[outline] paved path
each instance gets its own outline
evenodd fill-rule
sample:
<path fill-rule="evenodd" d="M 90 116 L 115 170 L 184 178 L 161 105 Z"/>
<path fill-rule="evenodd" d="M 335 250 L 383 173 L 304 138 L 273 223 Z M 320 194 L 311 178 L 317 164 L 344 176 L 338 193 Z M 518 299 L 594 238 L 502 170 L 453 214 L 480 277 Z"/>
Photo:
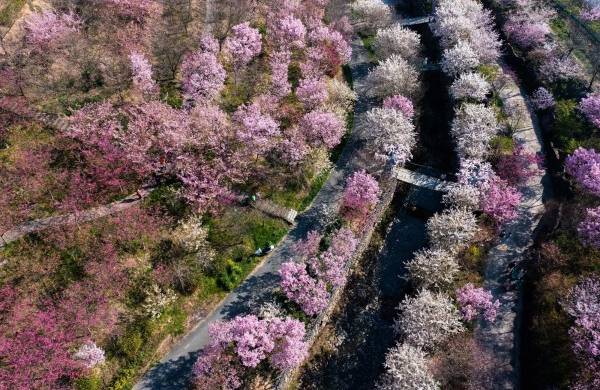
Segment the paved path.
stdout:
<path fill-rule="evenodd" d="M 374 170 L 377 166 L 372 155 L 367 149 L 365 140 L 367 135 L 360 125 L 362 115 L 373 103 L 366 99 L 364 80 L 369 68 L 369 58 L 359 39 L 352 43 L 353 52 L 351 65 L 355 88 L 360 96 L 355 108 L 355 128 L 336 166 L 332 171 L 327 181 L 309 208 L 297 218 L 297 223 L 269 257 L 237 288 L 224 299 L 220 304 L 174 347 L 160 362 L 147 372 L 141 380 L 134 386 L 134 390 L 149 389 L 163 390 L 183 389 L 189 382 L 192 367 L 201 349 L 205 346 L 208 340 L 208 326 L 215 321 L 229 319 L 237 315 L 249 312 L 257 308 L 264 302 L 270 300 L 271 292 L 278 286 L 279 278 L 277 273 L 281 264 L 291 258 L 293 245 L 297 240 L 305 237 L 308 231 L 322 228 L 330 217 L 337 211 L 343 190 L 346 176 L 358 169 Z"/>
<path fill-rule="evenodd" d="M 518 388 L 519 378 L 519 326 L 521 307 L 521 286 L 518 273 L 519 267 L 513 272 L 515 265 L 520 265 L 525 259 L 525 252 L 532 245 L 534 231 L 544 210 L 543 198 L 545 190 L 549 188 L 549 179 L 544 177 L 544 171 L 530 178 L 522 190 L 523 197 L 519 207 L 519 218 L 504 229 L 504 233 L 496 246 L 491 249 L 485 267 L 485 288 L 490 290 L 495 298 L 500 300 L 501 304 L 496 321 L 491 324 L 481 322 L 476 330 L 476 337 L 492 352 L 499 362 L 494 389 L 511 389 Z M 517 80 L 512 79 L 500 94 L 505 105 L 509 102 L 521 108 L 510 121 L 518 124 L 514 138 L 523 142 L 528 150 L 535 152 L 542 152 L 542 140 L 541 131 L 533 109 L 524 101 L 525 92 L 518 87 Z M 503 71 L 507 74 L 508 66 L 502 64 Z"/>
<path fill-rule="evenodd" d="M 421 16 L 423 17 L 419 17 L 404 19 L 402 19 L 401 24 L 403 26 L 411 26 L 430 23 L 433 22 L 434 18 L 433 16 Z"/>

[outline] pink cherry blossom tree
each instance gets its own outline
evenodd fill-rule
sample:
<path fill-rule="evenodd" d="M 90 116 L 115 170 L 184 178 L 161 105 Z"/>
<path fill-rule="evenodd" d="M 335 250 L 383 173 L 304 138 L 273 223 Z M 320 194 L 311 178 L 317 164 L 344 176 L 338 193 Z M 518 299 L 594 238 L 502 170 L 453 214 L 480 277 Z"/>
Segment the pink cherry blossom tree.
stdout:
<path fill-rule="evenodd" d="M 338 145 L 345 131 L 344 123 L 333 113 L 322 111 L 312 111 L 303 116 L 300 122 L 299 126 L 309 143 L 310 144 L 315 147 L 324 146 L 328 148 L 332 148 Z"/>
<path fill-rule="evenodd" d="M 296 95 L 300 101 L 304 104 L 307 109 L 312 110 L 324 103 L 328 96 L 327 84 L 324 79 L 305 79 L 300 80 L 298 88 L 296 90 Z"/>
<path fill-rule="evenodd" d="M 332 238 L 330 247 L 323 253 L 310 259 L 308 263 L 313 273 L 322 281 L 333 287 L 338 287 L 344 284 L 346 270 L 345 268 L 346 264 L 354 252 L 358 241 L 351 230 L 346 228 L 341 228 Z"/>
<path fill-rule="evenodd" d="M 390 109 L 394 109 L 400 111 L 407 119 L 412 120 L 414 116 L 414 108 L 411 100 L 404 96 L 400 95 L 396 95 L 385 98 L 383 102 L 383 108 Z"/>
<path fill-rule="evenodd" d="M 595 94 L 591 94 L 589 95 L 581 101 L 579 107 L 581 111 L 590 122 L 591 123 L 598 128 L 600 128 L 600 92 Z"/>
<path fill-rule="evenodd" d="M 134 88 L 142 94 L 148 96 L 155 95 L 158 91 L 158 87 L 152 77 L 152 68 L 150 63 L 146 57 L 142 54 L 134 51 L 129 56 L 131 63 Z"/>
<path fill-rule="evenodd" d="M 506 181 L 511 185 L 521 185 L 526 183 L 529 178 L 536 174 L 539 170 L 539 166 L 542 162 L 541 156 L 538 155 L 525 149 L 524 145 L 519 144 L 514 147 L 513 152 L 509 155 L 501 155 L 498 160 L 497 167 L 498 176 Z"/>
<path fill-rule="evenodd" d="M 499 300 L 493 300 L 492 294 L 488 291 L 482 288 L 475 287 L 472 283 L 468 283 L 456 291 L 457 298 L 462 316 L 465 321 L 473 321 L 480 313 L 486 321 L 494 321 L 497 315 L 497 311 L 500 306 Z"/>
<path fill-rule="evenodd" d="M 258 29 L 252 28 L 248 22 L 246 22 L 232 27 L 231 35 L 224 41 L 224 50 L 231 56 L 231 59 L 236 65 L 243 66 L 247 64 L 262 52 L 262 38 Z"/>
<path fill-rule="evenodd" d="M 26 39 L 28 43 L 41 47 L 46 47 L 51 44 L 58 42 L 73 33 L 78 31 L 82 23 L 78 16 L 72 13 L 59 14 L 51 10 L 47 10 L 39 13 L 37 12 L 31 13 L 26 20 L 24 25 L 26 32 Z"/>
<path fill-rule="evenodd" d="M 271 83 L 273 96 L 274 95 L 278 97 L 283 97 L 291 93 L 292 89 L 288 77 L 291 60 L 291 52 L 287 51 L 277 51 L 279 52 L 272 53 L 269 60 L 271 71 Z"/>
<path fill-rule="evenodd" d="M 515 188 L 511 186 L 505 181 L 497 177 L 489 181 L 489 188 L 482 194 L 481 207 L 482 211 L 489 215 L 497 224 L 502 225 L 515 219 L 518 215 L 518 207 L 522 197 L 520 192 Z"/>
<path fill-rule="evenodd" d="M 233 120 L 237 127 L 237 135 L 240 140 L 248 145 L 256 154 L 261 155 L 273 147 L 275 138 L 280 135 L 280 128 L 278 122 L 269 115 L 262 112 L 260 106 L 256 103 L 240 106 L 233 115 Z"/>
<path fill-rule="evenodd" d="M 307 314 L 313 316 L 322 312 L 327 305 L 329 298 L 329 294 L 323 281 L 319 281 L 309 275 L 306 268 L 306 264 L 291 262 L 282 263 L 279 273 L 281 280 L 280 285 L 283 292 L 287 298 L 299 305 L 302 310 Z"/>
<path fill-rule="evenodd" d="M 344 214 L 350 218 L 360 218 L 365 216 L 378 201 L 381 192 L 377 181 L 374 177 L 363 170 L 354 172 L 348 179 L 346 185 L 343 197 L 343 201 Z"/>
<path fill-rule="evenodd" d="M 540 87 L 535 91 L 530 98 L 530 100 L 534 107 L 539 110 L 543 110 L 548 109 L 554 107 L 556 103 L 554 97 L 551 92 L 544 88 L 545 87 Z"/>
<path fill-rule="evenodd" d="M 226 78 L 226 71 L 220 63 L 214 53 L 202 51 L 198 51 L 190 54 L 185 57 L 181 65 L 182 81 L 184 94 L 187 98 L 199 103 L 205 103 L 215 98 L 220 93 L 224 86 L 224 82 Z"/>
<path fill-rule="evenodd" d="M 597 196 L 600 196 L 600 155 L 595 150 L 591 149 L 578 148 L 571 156 L 567 157 L 565 164 L 565 171 L 574 178 L 578 185 L 582 187 L 585 190 Z"/>
<path fill-rule="evenodd" d="M 274 17 L 274 19 L 270 25 L 269 30 L 269 38 L 272 39 L 276 47 L 280 50 L 287 50 L 303 48 L 306 44 L 306 38 L 307 32 L 306 28 L 300 19 L 290 15 L 282 17 Z"/>
<path fill-rule="evenodd" d="M 595 207 L 597 208 L 586 209 L 586 215 L 582 222 L 580 222 L 577 229 L 581 240 L 585 245 L 591 246 L 595 248 L 600 248 L 600 207 Z"/>

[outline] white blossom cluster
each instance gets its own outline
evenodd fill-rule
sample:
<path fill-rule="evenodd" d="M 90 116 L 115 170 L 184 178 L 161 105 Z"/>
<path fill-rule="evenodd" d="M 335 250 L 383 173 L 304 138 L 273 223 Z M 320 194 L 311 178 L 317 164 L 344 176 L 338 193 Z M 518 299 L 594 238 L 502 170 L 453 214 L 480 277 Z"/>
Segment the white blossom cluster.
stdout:
<path fill-rule="evenodd" d="M 323 106 L 323 110 L 327 112 L 334 112 L 341 120 L 345 120 L 347 113 L 353 109 L 354 104 L 358 98 L 357 94 L 346 83 L 334 78 L 328 81 L 328 97 Z"/>
<path fill-rule="evenodd" d="M 382 99 L 394 95 L 402 95 L 408 97 L 414 96 L 419 86 L 418 81 L 418 71 L 404 58 L 396 54 L 393 54 L 368 73 L 367 80 L 368 90 L 367 94 L 371 97 Z"/>
<path fill-rule="evenodd" d="M 176 300 L 176 294 L 172 290 L 168 289 L 164 293 L 158 285 L 152 284 L 150 288 L 146 293 L 146 298 L 144 302 L 141 306 L 143 313 L 147 315 L 152 318 L 158 318 L 162 313 L 165 308 Z"/>
<path fill-rule="evenodd" d="M 402 343 L 391 348 L 386 355 L 384 366 L 386 371 L 377 386 L 377 390 L 412 390 L 416 389 L 425 390 L 435 390 L 441 387 L 435 380 L 430 373 L 427 366 L 426 354 L 421 349 L 406 343 Z"/>
<path fill-rule="evenodd" d="M 420 36 L 415 32 L 403 27 L 399 24 L 395 24 L 391 26 L 377 31 L 374 43 L 374 50 L 376 55 L 379 60 L 384 60 L 393 55 L 397 55 L 413 63 L 419 62 L 421 47 Z"/>
<path fill-rule="evenodd" d="M 361 31 L 366 32 L 372 32 L 390 25 L 392 23 L 393 17 L 392 9 L 381 0 L 357 0 L 351 5 L 351 9 L 353 18 L 358 24 Z"/>
<path fill-rule="evenodd" d="M 483 101 L 490 92 L 491 90 L 491 85 L 478 73 L 470 72 L 472 73 L 463 73 L 455 80 L 451 86 L 450 90 L 452 97 L 456 100 L 461 100 L 470 99 L 479 102 Z"/>
<path fill-rule="evenodd" d="M 435 215 L 428 220 L 427 225 L 427 232 L 430 243 L 433 248 L 444 248 L 452 252 L 456 252 L 464 248 L 474 237 L 478 229 L 476 218 L 472 212 L 462 208 L 451 208 Z"/>
<path fill-rule="evenodd" d="M 454 254 L 444 249 L 437 248 L 433 249 L 426 249 L 415 253 L 414 258 L 406 264 L 412 281 L 422 288 L 435 288 L 437 289 L 451 285 L 455 277 L 459 271 L 459 266 Z"/>
<path fill-rule="evenodd" d="M 103 349 L 99 347 L 93 342 L 88 342 L 80 347 L 72 357 L 76 360 L 80 360 L 86 368 L 92 368 L 104 362 L 105 360 L 105 353 Z"/>
<path fill-rule="evenodd" d="M 410 120 L 397 110 L 384 108 L 374 108 L 365 114 L 363 125 L 369 133 L 376 150 L 376 154 L 381 158 L 386 159 L 391 158 L 398 164 L 404 164 L 412 155 L 412 149 L 416 143 L 416 134 L 414 126 Z"/>
<path fill-rule="evenodd" d="M 495 112 L 490 108 L 482 104 L 466 103 L 456 110 L 455 117 L 452 126 L 451 131 L 456 144 L 457 151 L 461 159 L 469 158 L 482 159 L 487 155 L 489 148 L 489 143 L 496 134 L 499 128 L 497 121 Z"/>
<path fill-rule="evenodd" d="M 213 263 L 216 256 L 215 251 L 207 240 L 208 232 L 202 225 L 201 217 L 192 217 L 180 223 L 180 224 L 173 232 L 172 237 L 174 241 L 191 254 L 195 254 L 199 263 L 202 267 L 207 268 Z"/>

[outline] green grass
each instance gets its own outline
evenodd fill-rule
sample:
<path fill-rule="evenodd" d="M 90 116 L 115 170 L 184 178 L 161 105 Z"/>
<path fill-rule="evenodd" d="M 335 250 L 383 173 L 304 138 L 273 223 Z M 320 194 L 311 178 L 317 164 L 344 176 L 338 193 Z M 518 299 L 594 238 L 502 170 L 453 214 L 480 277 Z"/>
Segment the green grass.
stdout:
<path fill-rule="evenodd" d="M 8 0 L 8 3 L 0 11 L 0 26 L 10 27 L 14 20 L 18 15 L 20 11 L 25 4 L 26 0 Z"/>
<path fill-rule="evenodd" d="M 368 53 L 369 58 L 371 62 L 378 62 L 378 59 L 375 53 L 374 46 L 375 40 L 375 36 L 373 35 L 366 35 L 360 34 L 361 39 L 364 46 Z"/>

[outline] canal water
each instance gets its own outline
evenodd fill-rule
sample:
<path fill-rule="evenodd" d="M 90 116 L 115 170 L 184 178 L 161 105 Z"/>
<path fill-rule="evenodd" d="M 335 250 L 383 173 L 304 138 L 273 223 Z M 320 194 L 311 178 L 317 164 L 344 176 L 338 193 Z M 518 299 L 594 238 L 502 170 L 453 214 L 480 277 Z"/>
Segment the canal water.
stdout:
<path fill-rule="evenodd" d="M 371 244 L 350 279 L 340 305 L 315 345 L 316 352 L 299 378 L 300 389 L 372 390 L 383 371 L 383 364 L 387 350 L 395 344 L 397 338 L 392 331 L 397 306 L 407 294 L 412 293 L 413 288 L 406 279 L 406 262 L 412 258 L 414 252 L 427 246 L 426 231 L 426 221 L 434 213 L 442 209 L 441 193 L 400 184 L 386 217 L 373 237 Z M 440 71 L 429 71 L 422 75 L 423 96 L 418 106 L 420 113 L 417 123 L 420 139 L 412 161 L 406 168 L 441 177 L 451 177 L 456 170 L 457 161 L 450 136 L 450 123 L 452 116 L 452 103 L 448 95 L 448 80 Z M 421 35 L 424 48 L 424 55 L 431 62 L 439 62 L 440 50 L 427 25 L 414 28 Z M 419 16 L 413 12 L 406 17 Z"/>

